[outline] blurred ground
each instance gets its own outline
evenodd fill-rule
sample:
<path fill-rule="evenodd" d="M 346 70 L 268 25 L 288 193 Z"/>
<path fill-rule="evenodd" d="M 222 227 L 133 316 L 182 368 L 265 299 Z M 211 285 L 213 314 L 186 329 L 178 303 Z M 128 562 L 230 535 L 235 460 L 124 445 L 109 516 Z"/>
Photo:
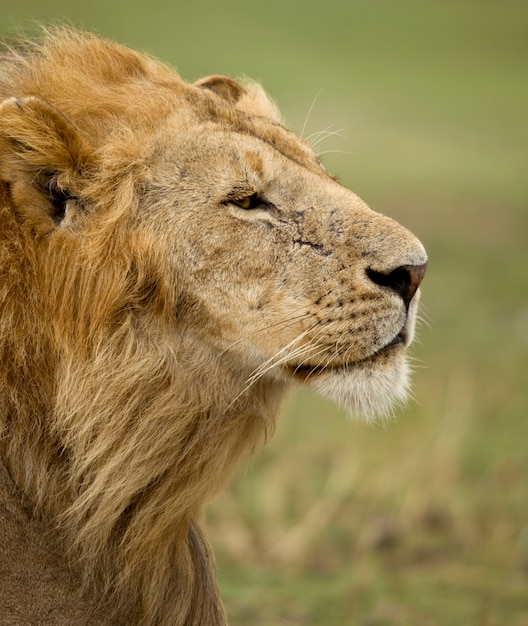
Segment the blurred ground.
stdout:
<path fill-rule="evenodd" d="M 327 166 L 374 208 L 403 222 L 422 239 L 431 257 L 422 295 L 424 320 L 415 350 L 414 401 L 392 421 L 378 428 L 351 421 L 330 404 L 303 390 L 294 395 L 272 442 L 209 510 L 209 528 L 217 555 L 222 586 L 234 626 L 528 626 L 528 388 L 528 218 L 527 197 L 528 81 L 528 8 L 523 1 L 455 0 L 423 2 L 416 0 L 269 0 L 265 3 L 152 0 L 148 3 L 100 0 L 82 4 L 58 0 L 2 0 L 0 32 L 31 29 L 33 21 L 66 19 L 150 52 L 174 65 L 189 81 L 210 73 L 246 75 L 261 81 L 278 102 L 290 127 L 315 139 Z"/>

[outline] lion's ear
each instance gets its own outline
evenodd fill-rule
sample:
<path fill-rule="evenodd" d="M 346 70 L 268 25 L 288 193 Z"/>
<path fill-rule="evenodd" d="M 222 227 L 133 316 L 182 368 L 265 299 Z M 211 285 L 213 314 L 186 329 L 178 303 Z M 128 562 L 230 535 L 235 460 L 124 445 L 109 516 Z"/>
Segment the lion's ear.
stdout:
<path fill-rule="evenodd" d="M 236 108 L 249 114 L 271 118 L 275 122 L 281 123 L 281 116 L 275 104 L 269 97 L 264 90 L 258 83 L 252 82 L 241 83 L 234 79 L 226 76 L 216 75 L 212 75 L 197 81 L 194 85 L 211 91 L 231 104 Z"/>
<path fill-rule="evenodd" d="M 236 80 L 226 76 L 218 75 L 212 75 L 201 79 L 194 83 L 194 86 L 209 90 L 230 103 L 234 106 L 241 98 L 245 92 L 244 86 Z"/>
<path fill-rule="evenodd" d="M 0 181 L 6 182 L 13 204 L 21 210 L 37 217 L 45 217 L 59 224 L 64 219 L 68 201 L 76 197 L 78 191 L 76 183 L 91 161 L 90 152 L 80 133 L 65 116 L 49 104 L 37 97 L 28 97 L 21 99 L 9 99 L 0 103 Z"/>

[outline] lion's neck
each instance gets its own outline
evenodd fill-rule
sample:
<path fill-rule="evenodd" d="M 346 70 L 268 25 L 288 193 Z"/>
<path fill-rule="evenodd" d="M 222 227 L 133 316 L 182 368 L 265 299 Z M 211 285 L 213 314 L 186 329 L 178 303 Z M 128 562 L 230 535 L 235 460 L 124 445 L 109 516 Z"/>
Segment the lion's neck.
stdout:
<path fill-rule="evenodd" d="M 211 362 L 206 370 L 200 367 L 196 349 L 184 359 L 185 368 L 169 354 L 143 349 L 138 343 L 122 341 L 119 347 L 106 345 L 94 351 L 89 362 L 72 352 L 59 363 L 53 404 L 47 410 L 49 440 L 32 443 L 37 481 L 29 485 L 27 476 L 18 478 L 39 508 L 59 523 L 71 556 L 79 561 L 87 584 L 105 592 L 120 614 L 133 608 L 145 624 L 220 625 L 225 621 L 216 588 L 212 558 L 198 523 L 204 504 L 225 485 L 243 454 L 253 451 L 272 429 L 283 388 L 258 381 L 247 394 L 230 404 L 244 387 L 244 380 L 227 377 L 225 364 Z M 20 454 L 23 437 L 10 452 Z M 11 454 L 11 470 L 17 466 Z"/>

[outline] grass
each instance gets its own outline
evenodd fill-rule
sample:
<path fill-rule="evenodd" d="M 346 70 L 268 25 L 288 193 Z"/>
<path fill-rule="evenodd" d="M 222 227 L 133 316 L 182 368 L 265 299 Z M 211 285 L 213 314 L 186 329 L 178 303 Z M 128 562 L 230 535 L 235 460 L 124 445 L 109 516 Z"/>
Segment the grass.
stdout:
<path fill-rule="evenodd" d="M 348 423 L 326 412 L 321 400 L 303 395 L 297 398 L 277 437 L 247 474 L 241 477 L 215 505 L 210 520 L 217 537 L 226 595 L 234 616 L 233 624 L 437 624 L 523 624 L 528 616 L 526 589 L 528 548 L 524 506 L 526 466 L 522 449 L 511 450 L 511 434 L 500 441 L 493 434 L 497 424 L 480 424 L 477 381 L 466 367 L 455 367 L 441 384 L 435 380 L 425 404 L 381 430 Z M 248 561 L 261 564 L 258 570 L 247 566 Z"/>
<path fill-rule="evenodd" d="M 335 407 L 307 391 L 295 393 L 272 441 L 209 510 L 208 524 L 217 555 L 221 584 L 235 626 L 528 626 L 528 455 L 526 451 L 528 400 L 528 270 L 526 186 L 528 11 L 521 1 L 468 0 L 424 3 L 417 0 L 328 0 L 274 0 L 251 4 L 243 0 L 131 3 L 6 0 L 0 18 L 3 33 L 34 20 L 65 18 L 149 51 L 178 66 L 182 74 L 191 80 L 208 73 L 245 74 L 261 80 L 277 99 L 290 126 L 309 135 L 327 128 L 337 132 L 318 146 L 329 168 L 373 207 L 407 224 L 424 241 L 431 260 L 423 291 L 425 319 L 416 348 L 415 400 L 393 420 L 378 428 L 351 421 Z"/>

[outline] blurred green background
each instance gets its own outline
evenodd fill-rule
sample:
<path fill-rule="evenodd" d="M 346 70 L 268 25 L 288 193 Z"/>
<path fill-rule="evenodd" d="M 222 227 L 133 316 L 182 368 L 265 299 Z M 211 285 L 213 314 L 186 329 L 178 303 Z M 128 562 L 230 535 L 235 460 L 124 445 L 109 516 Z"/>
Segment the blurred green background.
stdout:
<path fill-rule="evenodd" d="M 374 427 L 350 420 L 331 404 L 303 390 L 294 394 L 273 440 L 208 511 L 208 525 L 217 556 L 221 583 L 233 626 L 472 626 L 528 626 L 528 204 L 528 5 L 524 1 L 460 0 L 311 0 L 137 1 L 1 0 L 0 32 L 32 32 L 36 22 L 67 20 L 158 56 L 171 64 L 189 81 L 214 72 L 259 79 L 279 104 L 289 127 L 312 137 L 328 168 L 374 208 L 398 219 L 422 238 L 431 258 L 422 296 L 424 322 L 415 348 L 414 400 L 389 423 Z"/>

